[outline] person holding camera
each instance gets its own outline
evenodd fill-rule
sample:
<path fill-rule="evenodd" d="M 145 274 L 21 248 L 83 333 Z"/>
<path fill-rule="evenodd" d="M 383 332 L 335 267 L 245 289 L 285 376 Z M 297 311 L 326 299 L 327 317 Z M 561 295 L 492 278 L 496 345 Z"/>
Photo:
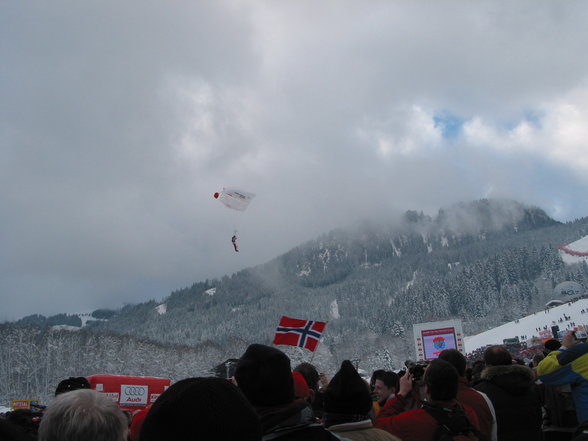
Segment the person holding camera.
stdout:
<path fill-rule="evenodd" d="M 579 425 L 588 421 L 588 343 L 586 343 L 586 335 L 579 331 L 573 331 L 568 333 L 563 337 L 562 348 L 552 351 L 541 361 L 537 367 L 537 374 L 539 379 L 546 385 L 557 385 L 570 384 L 572 389 L 572 394 Z"/>
<path fill-rule="evenodd" d="M 374 422 L 374 426 L 387 431 L 405 441 L 431 441 L 436 440 L 440 430 L 446 429 L 451 432 L 451 436 L 462 435 L 462 439 L 480 441 L 479 422 L 477 416 L 472 408 L 457 402 L 456 398 L 458 387 L 458 373 L 454 367 L 445 360 L 435 359 L 428 366 L 424 374 L 423 380 L 426 399 L 418 409 L 406 410 L 405 403 L 413 388 L 413 375 L 408 370 L 399 380 L 399 390 L 395 397 L 387 402 Z"/>
<path fill-rule="evenodd" d="M 421 361 L 416 362 L 411 360 L 405 360 L 406 371 L 405 372 L 410 374 L 412 383 L 412 387 L 410 393 L 405 398 L 404 406 L 405 410 L 417 409 L 421 407 L 422 402 L 426 397 L 424 378 L 424 374 L 427 367 L 427 362 Z"/>

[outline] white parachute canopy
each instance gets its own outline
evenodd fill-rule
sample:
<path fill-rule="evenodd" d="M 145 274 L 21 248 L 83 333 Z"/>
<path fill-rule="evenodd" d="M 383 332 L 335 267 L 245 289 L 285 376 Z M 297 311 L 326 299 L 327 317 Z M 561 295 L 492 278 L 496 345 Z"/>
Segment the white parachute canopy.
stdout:
<path fill-rule="evenodd" d="M 250 192 L 244 191 L 240 189 L 234 188 L 224 188 L 221 192 L 214 193 L 214 197 L 222 202 L 225 206 L 234 210 L 242 211 L 246 210 L 250 202 L 255 196 L 255 194 Z"/>

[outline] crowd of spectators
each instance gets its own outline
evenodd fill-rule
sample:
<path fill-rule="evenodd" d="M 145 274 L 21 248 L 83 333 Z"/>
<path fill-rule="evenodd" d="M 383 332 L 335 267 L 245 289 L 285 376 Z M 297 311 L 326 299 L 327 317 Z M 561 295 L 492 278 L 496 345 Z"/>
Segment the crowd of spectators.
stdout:
<path fill-rule="evenodd" d="M 239 359 L 233 378 L 187 378 L 172 384 L 152 405 L 133 414 L 123 412 L 107 395 L 91 389 L 83 377 L 66 379 L 58 385 L 55 397 L 46 408 L 25 412 L 13 411 L 0 418 L 0 441 L 190 441 L 194 440 L 359 441 L 433 441 L 445 436 L 455 439 L 477 441 L 542 440 L 582 440 L 588 425 L 588 344 L 569 332 L 561 343 L 553 339 L 532 355 L 527 348 L 515 345 L 496 345 L 487 347 L 472 360 L 454 349 L 443 350 L 438 358 L 426 364 L 414 362 L 399 372 L 380 370 L 374 372 L 369 384 L 360 376 L 352 363 L 346 359 L 330 381 L 311 364 L 304 363 L 292 369 L 288 356 L 277 348 L 258 344 L 250 345 Z M 529 365 L 520 361 L 530 358 Z"/>
<path fill-rule="evenodd" d="M 506 343 L 504 345 L 510 353 L 513 359 L 515 360 L 520 364 L 531 365 L 534 356 L 543 352 L 543 346 L 538 346 L 528 347 L 524 341 L 519 343 Z M 483 360 L 485 351 L 493 345 L 487 345 L 473 351 L 467 355 L 467 360 L 472 366 L 474 362 Z"/>

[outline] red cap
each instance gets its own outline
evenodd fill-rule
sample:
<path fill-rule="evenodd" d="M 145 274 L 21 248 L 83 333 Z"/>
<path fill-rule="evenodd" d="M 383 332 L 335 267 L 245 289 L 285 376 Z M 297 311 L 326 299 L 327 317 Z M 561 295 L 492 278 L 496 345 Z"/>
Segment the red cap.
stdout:
<path fill-rule="evenodd" d="M 301 373 L 297 372 L 292 372 L 293 378 L 294 380 L 295 398 L 306 398 L 310 396 L 310 390 L 304 378 Z"/>

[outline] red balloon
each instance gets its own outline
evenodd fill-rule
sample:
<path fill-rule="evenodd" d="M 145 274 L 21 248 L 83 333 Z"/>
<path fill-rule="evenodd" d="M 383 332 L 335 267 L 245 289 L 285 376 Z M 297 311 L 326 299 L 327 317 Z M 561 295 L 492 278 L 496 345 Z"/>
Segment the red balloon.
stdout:
<path fill-rule="evenodd" d="M 217 192 L 214 193 L 214 198 L 217 199 L 219 197 L 219 193 Z"/>

